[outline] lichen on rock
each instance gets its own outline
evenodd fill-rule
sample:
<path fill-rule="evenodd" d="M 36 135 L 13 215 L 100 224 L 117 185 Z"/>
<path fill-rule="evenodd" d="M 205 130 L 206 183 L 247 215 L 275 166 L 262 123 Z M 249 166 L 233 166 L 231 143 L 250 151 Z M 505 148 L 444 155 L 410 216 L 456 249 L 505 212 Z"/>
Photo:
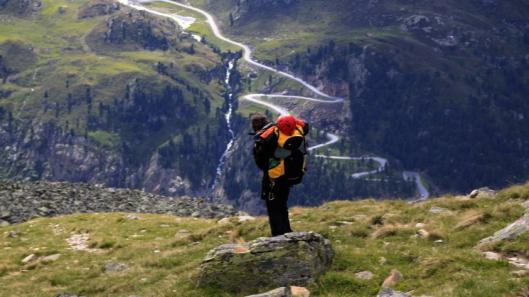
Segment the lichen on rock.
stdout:
<path fill-rule="evenodd" d="M 208 253 L 200 267 L 199 286 L 204 287 L 218 287 L 231 292 L 241 292 L 254 293 L 262 290 L 293 285 L 306 286 L 312 283 L 330 267 L 334 254 L 330 242 L 321 235 L 313 232 L 295 232 L 275 237 L 259 238 L 251 242 L 240 244 L 227 244 L 219 246 Z"/>

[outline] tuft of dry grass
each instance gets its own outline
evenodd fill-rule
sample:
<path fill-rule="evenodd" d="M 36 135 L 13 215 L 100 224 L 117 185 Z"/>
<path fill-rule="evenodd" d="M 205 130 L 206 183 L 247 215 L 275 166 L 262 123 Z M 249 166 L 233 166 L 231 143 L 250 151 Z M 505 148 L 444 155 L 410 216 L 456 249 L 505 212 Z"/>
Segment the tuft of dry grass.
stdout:
<path fill-rule="evenodd" d="M 490 213 L 484 212 L 477 210 L 470 210 L 463 214 L 461 219 L 454 228 L 456 230 L 462 230 L 472 226 L 479 223 L 484 223 L 492 217 Z"/>
<path fill-rule="evenodd" d="M 379 239 L 394 236 L 400 235 L 404 235 L 408 234 L 411 235 L 415 233 L 414 229 L 407 225 L 386 225 L 388 226 L 384 226 L 377 229 L 371 234 L 371 238 L 375 239 Z"/>

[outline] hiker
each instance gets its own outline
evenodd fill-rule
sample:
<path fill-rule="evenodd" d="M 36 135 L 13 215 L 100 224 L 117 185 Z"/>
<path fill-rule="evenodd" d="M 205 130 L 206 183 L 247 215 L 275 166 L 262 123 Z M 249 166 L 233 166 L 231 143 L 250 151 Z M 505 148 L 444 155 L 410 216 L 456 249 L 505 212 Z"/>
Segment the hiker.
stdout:
<path fill-rule="evenodd" d="M 289 220 L 287 202 L 291 186 L 301 183 L 305 169 L 305 157 L 307 150 L 305 137 L 309 130 L 308 124 L 298 119 L 291 115 L 284 115 L 279 117 L 276 123 L 269 122 L 266 116 L 259 114 L 254 114 L 251 118 L 251 124 L 254 132 L 255 138 L 253 153 L 256 164 L 263 172 L 261 198 L 265 200 L 268 213 L 272 236 L 276 236 L 292 232 Z"/>

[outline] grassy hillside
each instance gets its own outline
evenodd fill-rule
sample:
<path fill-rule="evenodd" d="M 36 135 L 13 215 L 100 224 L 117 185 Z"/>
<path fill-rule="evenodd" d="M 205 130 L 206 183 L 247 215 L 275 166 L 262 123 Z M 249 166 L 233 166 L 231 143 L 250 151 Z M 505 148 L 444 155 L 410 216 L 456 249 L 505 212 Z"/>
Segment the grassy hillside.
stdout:
<path fill-rule="evenodd" d="M 0 127 L 5 135 L 1 137 L 2 146 L 11 148 L 14 158 L 3 157 L 0 163 L 0 176 L 7 178 L 21 178 L 100 182 L 115 186 L 139 187 L 166 194 L 177 174 L 185 186 L 176 190 L 189 193 L 189 188 L 209 184 L 215 169 L 215 162 L 196 165 L 197 157 L 217 160 L 222 153 L 223 145 L 211 147 L 209 142 L 223 144 L 227 137 L 224 133 L 224 120 L 219 113 L 224 104 L 222 79 L 224 75 L 222 56 L 185 33 L 174 23 L 166 19 L 132 11 L 109 0 L 59 1 L 43 0 L 41 6 L 29 15 L 20 15 L 9 9 L 15 1 L 9 0 L 7 7 L 0 11 L 0 109 Z M 150 165 L 150 174 L 164 175 L 165 179 L 158 177 L 151 183 L 143 176 Z M 60 147 L 73 150 L 80 149 L 76 157 L 56 151 Z M 194 170 L 187 168 L 193 162 Z M 191 134 L 194 142 L 187 141 Z M 64 175 L 64 168 L 71 172 Z M 99 163 L 94 170 L 94 161 Z"/>
<path fill-rule="evenodd" d="M 487 260 L 476 247 L 480 239 L 487 237 L 522 216 L 525 210 L 519 205 L 529 199 L 529 184 L 502 190 L 494 199 L 480 198 L 445 197 L 416 204 L 410 204 L 400 201 L 386 201 L 330 202 L 318 208 L 291 208 L 291 219 L 295 230 L 312 230 L 322 234 L 331 240 L 336 252 L 335 261 L 330 271 L 311 289 L 313 296 L 343 297 L 358 296 L 375 296 L 382 282 L 392 269 L 398 269 L 405 277 L 395 288 L 401 291 L 412 291 L 414 296 L 451 296 L 510 297 L 527 296 L 529 289 L 529 274 L 513 273 L 519 270 L 505 261 Z M 143 214 L 133 215 L 116 213 L 106 214 L 75 215 L 52 218 L 38 218 L 19 225 L 1 227 L 2 244 L 0 258 L 0 296 L 52 296 L 67 292 L 84 296 L 177 296 L 181 297 L 232 296 L 218 291 L 195 288 L 197 269 L 206 252 L 219 244 L 249 240 L 268 235 L 267 219 L 263 217 L 251 222 L 239 223 L 236 217 L 227 224 L 220 224 L 213 220 L 207 220 Z M 486 247 L 500 253 L 529 257 L 528 233 L 513 241 Z M 375 276 L 370 280 L 358 280 L 354 274 L 366 270 L 371 271 Z M 432 207 L 443 208 L 442 213 L 431 213 Z M 88 250 L 77 250 L 84 239 Z M 35 255 L 33 260 L 26 263 L 21 262 L 31 254 Z M 421 236 L 417 236 L 419 229 L 427 230 L 428 235 Z"/>

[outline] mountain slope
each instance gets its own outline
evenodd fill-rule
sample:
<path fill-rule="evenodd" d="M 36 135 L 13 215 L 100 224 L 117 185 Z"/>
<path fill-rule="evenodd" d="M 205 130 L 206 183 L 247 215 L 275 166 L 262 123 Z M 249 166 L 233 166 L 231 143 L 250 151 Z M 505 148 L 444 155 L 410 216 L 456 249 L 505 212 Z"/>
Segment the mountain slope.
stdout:
<path fill-rule="evenodd" d="M 529 257 L 527 242 L 529 233 L 514 240 L 502 242 L 476 249 L 478 242 L 514 221 L 528 211 L 520 204 L 529 200 L 529 184 L 502 190 L 493 198 L 482 196 L 474 199 L 450 196 L 415 204 L 398 201 L 383 201 L 331 202 L 317 208 L 291 208 L 292 225 L 295 230 L 313 230 L 330 239 L 337 255 L 330 271 L 311 287 L 312 296 L 375 296 L 386 276 L 395 268 L 403 274 L 403 279 L 394 287 L 400 291 L 411 292 L 415 296 L 466 296 L 505 297 L 526 296 L 529 288 L 529 276 L 525 270 L 512 266 L 505 260 L 487 260 L 481 251 L 493 251 L 508 256 Z M 22 224 L 0 227 L 2 239 L 2 252 L 0 256 L 0 296 L 30 296 L 37 292 L 43 296 L 54 296 L 65 293 L 87 296 L 201 296 L 234 296 L 218 290 L 195 287 L 200 262 L 209 250 L 221 244 L 246 240 L 268 235 L 267 219 L 263 217 L 241 223 L 237 217 L 221 221 L 146 214 L 81 214 L 51 218 L 38 218 Z M 371 271 L 374 276 L 366 281 L 354 276 L 363 271 Z"/>
<path fill-rule="evenodd" d="M 4 178 L 62 180 L 102 183 L 112 186 L 143 188 L 152 192 L 175 195 L 195 194 L 209 184 L 214 176 L 215 162 L 203 163 L 202 159 L 218 160 L 223 151 L 222 144 L 227 142 L 224 119 L 220 111 L 224 103 L 222 82 L 225 74 L 222 57 L 183 32 L 179 26 L 170 20 L 129 9 L 109 0 L 72 1 L 43 1 L 39 4 L 9 0 L 2 2 L 0 29 L 0 108 L 0 176 Z M 18 6 L 27 3 L 33 9 L 31 14 L 17 12 Z"/>
<path fill-rule="evenodd" d="M 466 191 L 481 184 L 501 185 L 524 180 L 529 176 L 528 148 L 529 130 L 527 101 L 529 72 L 528 48 L 529 7 L 526 1 L 438 1 L 434 4 L 427 1 L 344 1 L 336 0 L 331 3 L 319 1 L 192 1 L 214 13 L 230 35 L 254 46 L 256 58 L 303 76 L 317 85 L 322 84 L 327 92 L 348 98 L 346 111 L 342 115 L 328 120 L 338 123 L 349 136 L 346 146 L 391 157 L 402 162 L 404 168 L 422 170 L 443 191 Z"/>

